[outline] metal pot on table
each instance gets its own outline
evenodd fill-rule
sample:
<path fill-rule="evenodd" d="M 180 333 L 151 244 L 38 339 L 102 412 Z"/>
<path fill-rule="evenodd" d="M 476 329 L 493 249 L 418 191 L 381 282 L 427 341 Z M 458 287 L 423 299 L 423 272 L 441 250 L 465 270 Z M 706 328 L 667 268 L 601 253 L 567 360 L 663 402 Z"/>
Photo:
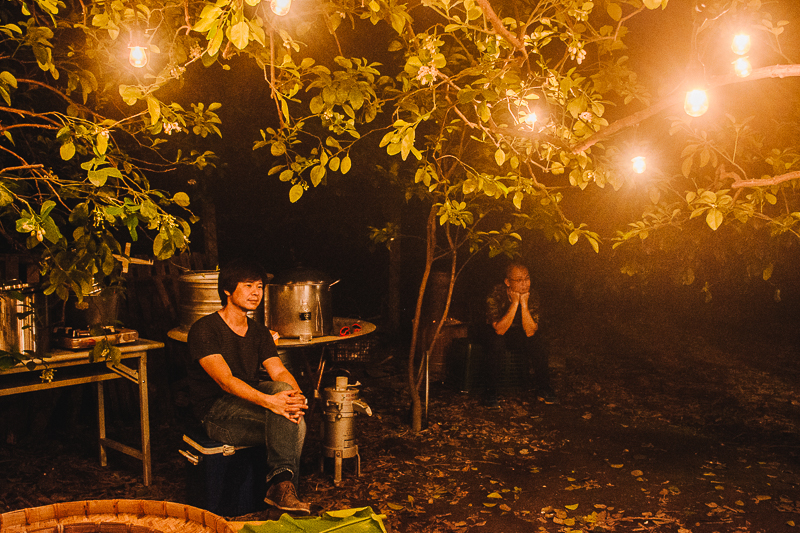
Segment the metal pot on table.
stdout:
<path fill-rule="evenodd" d="M 35 352 L 43 350 L 41 335 L 43 330 L 39 315 L 43 310 L 43 294 L 39 293 L 32 285 L 15 280 L 0 283 L 0 350 L 14 353 Z"/>
<path fill-rule="evenodd" d="M 277 275 L 267 287 L 264 299 L 265 323 L 269 328 L 278 332 L 283 337 L 306 338 L 330 335 L 333 328 L 331 289 L 339 280 L 333 281 L 324 273 L 303 267 L 299 267 Z"/>

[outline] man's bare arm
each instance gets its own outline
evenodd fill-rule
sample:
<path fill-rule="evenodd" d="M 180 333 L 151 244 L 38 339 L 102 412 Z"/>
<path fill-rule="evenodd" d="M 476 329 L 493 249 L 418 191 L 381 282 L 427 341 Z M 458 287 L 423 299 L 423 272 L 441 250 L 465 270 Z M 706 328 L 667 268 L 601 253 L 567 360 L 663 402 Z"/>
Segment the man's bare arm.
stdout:
<path fill-rule="evenodd" d="M 504 335 L 512 325 L 514 317 L 519 306 L 520 300 L 518 293 L 511 292 L 509 295 L 511 299 L 511 304 L 504 316 L 492 324 L 495 331 L 498 335 Z"/>
<path fill-rule="evenodd" d="M 221 354 L 213 354 L 199 359 L 200 365 L 225 392 L 236 396 L 256 405 L 263 407 L 290 420 L 297 422 L 305 408 L 306 401 L 303 396 L 295 391 L 284 391 L 274 395 L 269 395 L 257 390 L 240 379 L 233 376 L 227 363 Z"/>

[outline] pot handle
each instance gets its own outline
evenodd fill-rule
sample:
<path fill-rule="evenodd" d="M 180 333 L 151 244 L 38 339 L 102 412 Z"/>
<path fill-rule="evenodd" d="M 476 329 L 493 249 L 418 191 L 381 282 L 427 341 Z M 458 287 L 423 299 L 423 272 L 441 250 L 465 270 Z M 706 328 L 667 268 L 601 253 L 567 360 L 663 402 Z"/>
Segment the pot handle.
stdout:
<path fill-rule="evenodd" d="M 335 281 L 334 281 L 328 285 L 328 289 L 334 285 L 340 282 L 341 280 L 339 279 Z"/>

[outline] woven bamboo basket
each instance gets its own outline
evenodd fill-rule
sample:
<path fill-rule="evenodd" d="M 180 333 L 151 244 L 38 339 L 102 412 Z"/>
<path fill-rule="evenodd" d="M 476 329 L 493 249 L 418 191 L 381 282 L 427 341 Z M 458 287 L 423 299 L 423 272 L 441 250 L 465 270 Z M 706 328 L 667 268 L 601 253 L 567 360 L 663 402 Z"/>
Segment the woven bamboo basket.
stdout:
<path fill-rule="evenodd" d="M 8 512 L 0 515 L 0 533 L 216 533 L 235 533 L 230 525 L 221 517 L 202 509 L 182 504 L 161 501 L 127 500 L 95 500 L 67 502 Z"/>

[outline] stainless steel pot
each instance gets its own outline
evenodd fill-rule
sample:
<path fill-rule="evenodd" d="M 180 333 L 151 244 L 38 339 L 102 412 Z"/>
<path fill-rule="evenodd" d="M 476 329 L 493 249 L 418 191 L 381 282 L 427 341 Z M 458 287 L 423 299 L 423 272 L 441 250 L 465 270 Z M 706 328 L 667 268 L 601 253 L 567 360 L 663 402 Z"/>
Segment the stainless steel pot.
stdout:
<path fill-rule="evenodd" d="M 36 352 L 42 328 L 37 320 L 37 311 L 41 311 L 38 299 L 44 296 L 36 292 L 33 286 L 17 281 L 10 281 L 0 284 L 0 350 L 17 353 Z"/>
<path fill-rule="evenodd" d="M 327 275 L 317 271 L 300 267 L 278 275 L 273 282 L 268 285 L 264 300 L 265 324 L 271 329 L 278 332 L 283 337 L 303 338 L 303 336 L 318 337 L 331 334 L 333 323 L 331 295 L 331 287 L 339 281 L 331 281 Z"/>

